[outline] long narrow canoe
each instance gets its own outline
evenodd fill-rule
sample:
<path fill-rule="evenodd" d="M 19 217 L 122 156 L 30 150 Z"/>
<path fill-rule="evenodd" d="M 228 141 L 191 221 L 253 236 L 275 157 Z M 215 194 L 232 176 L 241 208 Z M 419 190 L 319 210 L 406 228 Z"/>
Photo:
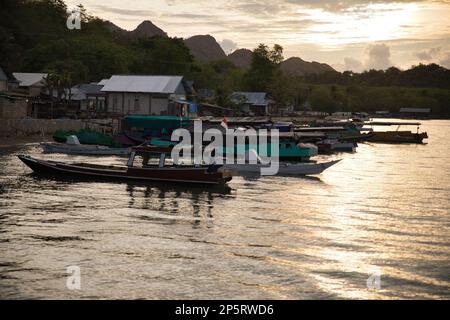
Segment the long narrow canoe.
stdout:
<path fill-rule="evenodd" d="M 71 164 L 67 163 L 52 161 L 46 161 L 33 158 L 29 156 L 19 155 L 19 159 L 36 173 L 53 177 L 54 178 L 62 178 L 67 177 L 97 180 L 132 181 L 157 181 L 177 183 L 213 184 L 214 185 L 224 184 L 232 179 L 232 173 L 227 170 L 218 171 L 218 166 L 201 167 L 187 166 L 145 166 L 141 167 L 125 166 L 109 166 L 84 163 L 75 163 Z"/>

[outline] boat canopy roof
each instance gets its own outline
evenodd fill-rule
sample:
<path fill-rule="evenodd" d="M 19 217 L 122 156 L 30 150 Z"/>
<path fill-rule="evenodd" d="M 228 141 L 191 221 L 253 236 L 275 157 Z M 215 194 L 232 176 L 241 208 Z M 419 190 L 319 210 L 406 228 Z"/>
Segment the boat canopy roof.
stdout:
<path fill-rule="evenodd" d="M 374 121 L 372 122 L 366 122 L 365 125 L 378 126 L 419 126 L 422 124 L 419 122 L 400 122 L 378 121 Z"/>
<path fill-rule="evenodd" d="M 340 126 L 334 126 L 332 127 L 297 127 L 296 126 L 295 131 L 302 132 L 315 132 L 332 131 L 339 131 L 346 130 L 344 127 Z"/>

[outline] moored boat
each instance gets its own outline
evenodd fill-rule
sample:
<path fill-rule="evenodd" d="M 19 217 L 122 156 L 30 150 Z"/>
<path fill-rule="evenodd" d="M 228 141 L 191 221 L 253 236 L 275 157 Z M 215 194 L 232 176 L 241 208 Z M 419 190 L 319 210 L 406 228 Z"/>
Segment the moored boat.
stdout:
<path fill-rule="evenodd" d="M 220 166 L 215 165 L 205 166 L 196 166 L 166 165 L 166 154 L 170 153 L 170 149 L 166 148 L 150 147 L 146 146 L 133 148 L 126 166 L 113 166 L 84 163 L 66 163 L 54 161 L 48 161 L 36 159 L 29 156 L 23 155 L 18 156 L 20 160 L 38 174 L 49 175 L 55 178 L 71 177 L 98 180 L 139 181 L 156 181 L 176 183 L 214 184 L 215 185 L 224 184 L 231 180 L 233 173 L 228 170 L 223 170 L 219 171 Z M 148 164 L 148 155 L 156 155 L 160 155 L 158 164 Z M 137 155 L 143 158 L 142 166 L 136 166 L 135 162 Z"/>
<path fill-rule="evenodd" d="M 130 148 L 114 148 L 98 145 L 90 145 L 80 144 L 78 137 L 74 135 L 66 137 L 66 143 L 52 143 L 44 142 L 40 144 L 45 154 L 46 153 L 58 153 L 76 155 L 126 155 L 130 154 Z"/>
<path fill-rule="evenodd" d="M 121 147 L 114 143 L 111 135 L 97 132 L 93 130 L 87 129 L 82 129 L 76 132 L 72 131 L 57 130 L 53 135 L 53 139 L 57 142 L 61 143 L 65 143 L 68 137 L 73 135 L 77 137 L 82 144 L 100 145 L 104 146 L 113 147 Z"/>
<path fill-rule="evenodd" d="M 319 153 L 324 154 L 326 154 L 336 152 L 355 152 L 356 150 L 357 144 L 353 142 L 343 142 L 336 139 L 326 139 L 316 143 L 317 146 L 319 150 Z"/>
<path fill-rule="evenodd" d="M 368 142 L 391 143 L 412 143 L 419 144 L 423 143 L 423 139 L 428 139 L 428 135 L 427 132 L 419 132 L 421 123 L 417 122 L 406 122 L 377 121 L 373 121 L 365 124 L 365 125 L 373 127 L 374 126 L 397 126 L 397 130 L 393 131 L 372 131 L 370 136 L 367 140 Z M 400 131 L 401 126 L 416 126 L 417 128 L 416 134 L 411 131 Z"/>
<path fill-rule="evenodd" d="M 126 155 L 130 154 L 130 148 L 112 148 L 104 146 L 94 145 L 73 145 L 61 143 L 42 143 L 40 144 L 45 154 L 46 153 L 58 153 L 76 155 Z"/>
<path fill-rule="evenodd" d="M 341 160 L 337 160 L 328 162 L 320 163 L 279 163 L 271 164 L 278 166 L 278 171 L 277 175 L 283 176 L 284 175 L 296 175 L 300 176 L 309 175 L 315 175 L 320 174 L 327 169 L 339 162 Z M 245 164 L 225 164 L 224 167 L 226 169 L 236 170 L 239 174 L 243 175 L 248 174 L 260 174 L 263 168 L 267 168 L 270 167 L 270 164 L 266 164 L 260 163 L 252 164 L 249 163 Z"/>
<path fill-rule="evenodd" d="M 415 143 L 419 144 L 423 143 L 423 140 L 428 138 L 427 132 L 418 133 L 414 133 L 410 131 L 387 131 L 385 132 L 372 132 L 372 135 L 366 140 L 369 142 L 392 143 Z"/>

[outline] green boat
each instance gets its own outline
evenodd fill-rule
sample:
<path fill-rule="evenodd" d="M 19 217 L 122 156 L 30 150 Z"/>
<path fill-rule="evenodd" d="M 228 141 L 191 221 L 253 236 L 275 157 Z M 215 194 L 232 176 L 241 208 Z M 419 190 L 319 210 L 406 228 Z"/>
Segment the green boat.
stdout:
<path fill-rule="evenodd" d="M 311 144 L 297 144 L 296 142 L 289 140 L 284 140 L 284 139 L 279 142 L 279 160 L 307 160 L 311 157 L 318 155 L 318 148 Z M 267 149 L 267 155 L 270 156 L 272 155 L 271 148 L 271 144 L 269 143 L 267 144 L 256 144 L 236 145 L 234 149 L 234 154 L 242 156 L 246 154 L 250 149 L 256 150 L 260 154 Z M 150 142 L 151 145 L 160 146 L 173 146 L 177 144 L 177 142 L 161 139 L 156 138 L 152 138 Z M 232 150 L 225 147 L 220 150 L 225 155 Z"/>
<path fill-rule="evenodd" d="M 54 132 L 53 137 L 54 141 L 57 142 L 62 143 L 66 143 L 67 139 L 67 137 L 72 135 L 76 135 L 77 132 L 75 131 L 68 131 L 62 130 L 58 130 Z"/>
<path fill-rule="evenodd" d="M 145 135 L 152 136 L 170 135 L 173 131 L 179 128 L 186 128 L 189 124 L 191 120 L 189 117 L 161 116 L 152 116 L 134 115 L 130 115 L 123 118 L 122 123 L 122 131 L 132 131 L 137 133 L 139 132 Z"/>
<path fill-rule="evenodd" d="M 57 130 L 53 135 L 53 139 L 57 142 L 66 143 L 67 137 L 72 135 L 76 135 L 81 144 L 98 145 L 112 147 L 119 147 L 121 146 L 114 143 L 111 135 L 100 133 L 93 130 L 87 129 L 82 129 L 78 131 L 73 131 Z"/>
<path fill-rule="evenodd" d="M 299 160 L 297 161 L 307 160 L 311 157 L 318 155 L 318 148 L 311 144 L 297 144 L 296 142 L 288 140 L 281 140 L 279 143 L 279 159 L 282 160 Z M 271 150 L 272 146 L 270 142 L 266 144 L 253 144 L 239 145 L 235 146 L 234 151 L 235 155 L 243 156 L 247 153 L 252 149 L 257 151 L 258 154 L 263 154 L 263 150 L 266 152 L 267 156 L 272 157 L 272 152 Z M 226 154 L 232 151 L 227 148 L 223 148 L 223 153 Z"/>
<path fill-rule="evenodd" d="M 166 140 L 158 138 L 151 138 L 151 139 L 149 142 L 150 145 L 158 146 L 162 146 L 167 147 L 174 146 L 178 144 L 178 142 L 170 141 L 171 140 Z"/>

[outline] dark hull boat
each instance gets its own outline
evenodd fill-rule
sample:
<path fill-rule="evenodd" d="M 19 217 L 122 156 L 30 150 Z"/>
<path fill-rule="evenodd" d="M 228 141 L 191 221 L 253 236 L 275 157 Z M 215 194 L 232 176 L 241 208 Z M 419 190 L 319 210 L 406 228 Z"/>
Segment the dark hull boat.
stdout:
<path fill-rule="evenodd" d="M 391 143 L 415 143 L 419 144 L 423 143 L 423 140 L 428 138 L 427 132 L 419 133 L 413 133 L 410 131 L 388 131 L 386 132 L 373 132 L 371 137 L 366 140 L 370 142 Z"/>
<path fill-rule="evenodd" d="M 110 166 L 81 163 L 70 164 L 53 161 L 46 161 L 33 158 L 29 156 L 19 155 L 19 159 L 29 167 L 37 174 L 49 175 L 53 177 L 70 177 L 83 179 L 100 180 L 135 181 L 153 181 L 181 183 L 209 184 L 216 185 L 224 184 L 232 179 L 232 174 L 225 170 L 218 170 L 218 166 L 205 167 L 171 166 L 145 166 L 141 167 L 125 166 Z"/>
<path fill-rule="evenodd" d="M 390 122 L 377 121 L 373 122 L 366 123 L 366 125 L 375 126 L 398 126 L 396 131 L 373 131 L 371 136 L 366 140 L 370 142 L 389 143 L 411 143 L 422 144 L 424 139 L 428 139 L 428 136 L 426 132 L 419 132 L 421 123 L 415 122 Z M 401 131 L 399 128 L 403 126 L 417 126 L 417 132 L 415 133 L 411 131 Z"/>

